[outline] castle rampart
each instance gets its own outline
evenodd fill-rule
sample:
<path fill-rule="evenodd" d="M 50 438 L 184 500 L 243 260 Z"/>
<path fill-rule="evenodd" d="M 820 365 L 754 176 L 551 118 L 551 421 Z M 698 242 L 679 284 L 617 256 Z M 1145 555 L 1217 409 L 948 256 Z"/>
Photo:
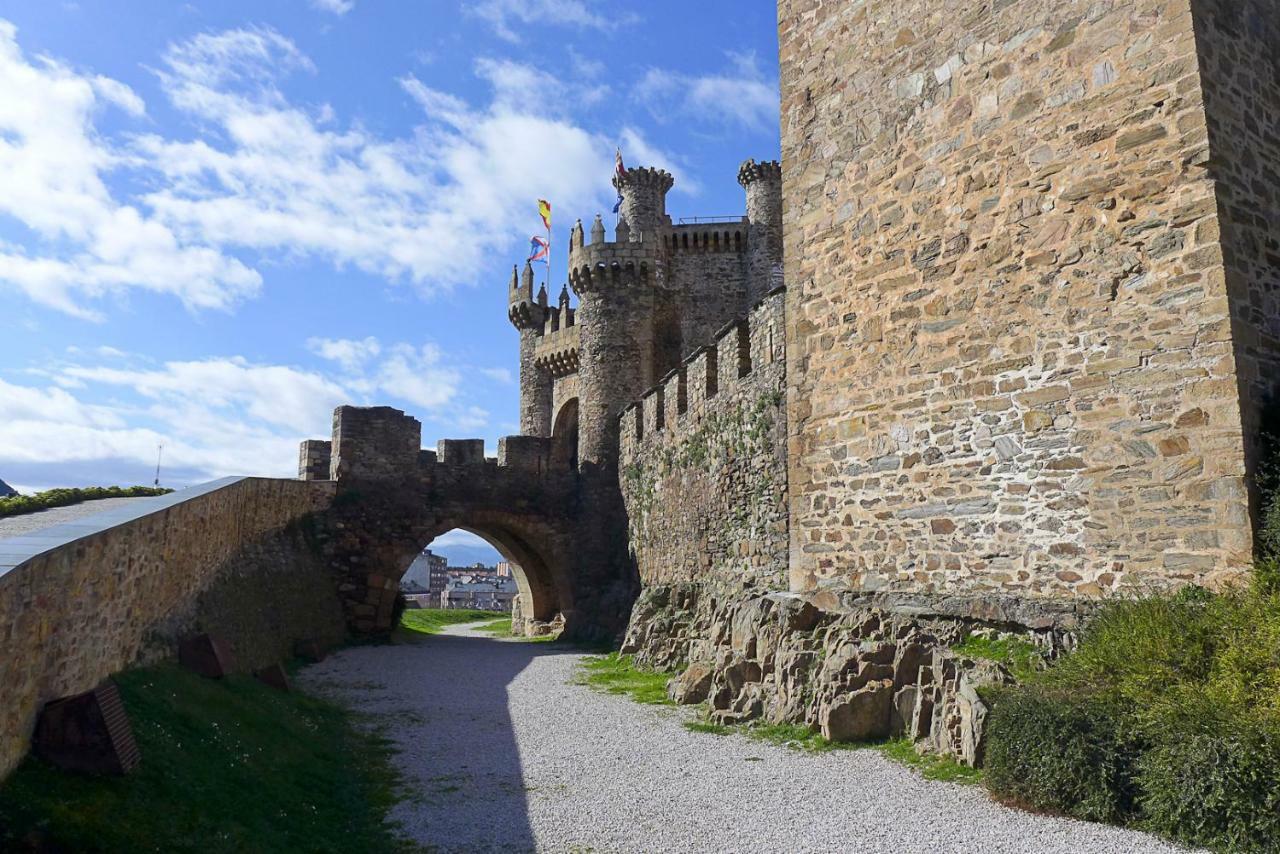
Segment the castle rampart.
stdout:
<path fill-rule="evenodd" d="M 785 355 L 783 331 L 785 293 L 778 290 L 753 309 L 747 317 L 724 328 L 714 344 L 695 353 L 620 415 L 620 479 L 629 521 L 629 538 L 643 585 L 649 586 L 692 582 L 714 586 L 719 591 L 786 590 L 787 533 L 785 443 Z M 718 366 L 731 365 L 727 375 Z"/>

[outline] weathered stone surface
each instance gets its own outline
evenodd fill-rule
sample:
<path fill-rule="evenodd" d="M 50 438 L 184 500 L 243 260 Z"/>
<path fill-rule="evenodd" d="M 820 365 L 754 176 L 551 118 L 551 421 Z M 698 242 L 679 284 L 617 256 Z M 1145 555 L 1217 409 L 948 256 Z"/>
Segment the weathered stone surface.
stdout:
<path fill-rule="evenodd" d="M 1271 212 L 1280 205 L 1273 110 L 1280 101 L 1280 16 L 1272 0 L 1106 0 L 972 0 L 841 3 L 779 2 L 787 303 L 790 547 L 791 588 L 804 591 L 832 578 L 867 591 L 1008 592 L 1026 597 L 1071 598 L 1239 579 L 1250 565 L 1249 500 L 1243 485 L 1262 402 L 1280 386 L 1280 275 Z"/>
<path fill-rule="evenodd" d="M 819 723 L 823 737 L 833 742 L 865 741 L 887 737 L 890 730 L 890 715 L 893 704 L 892 679 L 869 683 L 851 693 L 843 695 L 822 705 L 819 715 Z"/>
<path fill-rule="evenodd" d="M 986 710 L 975 689 L 1011 679 L 1000 665 L 961 659 L 950 648 L 972 632 L 1015 634 L 1035 641 L 1048 651 L 1067 649 L 1079 624 L 1074 611 L 1062 609 L 1056 621 L 1047 619 L 1038 629 L 982 619 L 989 609 L 975 601 L 968 616 L 943 615 L 940 610 L 962 611 L 954 596 L 943 608 L 929 607 L 923 596 L 886 598 L 831 589 L 807 596 L 769 594 L 747 597 L 707 585 L 648 587 L 635 606 L 625 649 L 642 665 L 670 668 L 693 662 L 668 684 L 669 694 L 679 702 L 708 701 L 713 721 L 735 723 L 763 717 L 772 723 L 797 723 L 819 728 L 829 739 L 856 740 L 906 734 L 926 750 L 948 754 L 971 764 L 981 761 Z"/>
<path fill-rule="evenodd" d="M 15 766 L 27 748 L 42 703 L 93 690 L 102 680 L 132 664 L 173 658 L 178 640 L 202 633 L 218 634 L 230 640 L 237 665 L 249 669 L 287 656 L 297 636 L 324 636 L 334 643 L 343 637 L 342 613 L 332 577 L 316 552 L 308 523 L 331 502 L 335 488 L 329 483 L 243 477 L 208 489 L 176 493 L 151 513 L 86 534 L 77 530 L 77 540 L 43 550 L 11 568 L 0 568 L 0 678 L 5 700 L 0 705 L 0 777 Z"/>
<path fill-rule="evenodd" d="M 287 674 L 282 665 L 277 662 L 254 671 L 254 677 L 260 682 L 279 691 L 288 693 L 292 690 Z"/>
<path fill-rule="evenodd" d="M 712 685 L 713 669 L 709 663 L 703 662 L 693 662 L 680 675 L 671 680 L 668 687 L 668 692 L 671 699 L 678 704 L 697 704 L 705 701 L 708 697 Z"/>

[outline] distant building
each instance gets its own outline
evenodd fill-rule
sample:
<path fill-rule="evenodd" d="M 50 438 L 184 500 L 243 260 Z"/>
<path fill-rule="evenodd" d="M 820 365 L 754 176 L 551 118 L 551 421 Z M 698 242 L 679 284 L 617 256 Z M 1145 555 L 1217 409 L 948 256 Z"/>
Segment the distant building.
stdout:
<path fill-rule="evenodd" d="M 428 594 L 432 597 L 426 606 L 431 607 L 438 606 L 439 594 L 444 588 L 446 582 L 447 562 L 445 558 L 426 549 L 412 563 L 401 580 L 401 591 L 407 594 Z"/>
<path fill-rule="evenodd" d="M 513 601 L 518 592 L 514 578 L 492 578 L 473 580 L 450 580 L 441 595 L 441 607 L 447 609 L 467 609 L 490 610 L 497 612 L 510 612 Z"/>
<path fill-rule="evenodd" d="M 496 575 L 500 577 L 512 578 L 513 570 L 513 564 L 508 561 L 501 561 L 497 564 L 496 571 Z"/>

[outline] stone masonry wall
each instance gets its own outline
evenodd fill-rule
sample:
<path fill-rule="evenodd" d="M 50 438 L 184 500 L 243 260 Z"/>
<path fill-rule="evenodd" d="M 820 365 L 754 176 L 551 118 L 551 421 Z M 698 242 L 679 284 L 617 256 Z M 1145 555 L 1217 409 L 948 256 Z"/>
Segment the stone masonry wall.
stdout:
<path fill-rule="evenodd" d="M 781 0 L 779 5 L 788 330 L 792 588 L 809 589 L 826 579 L 842 579 L 857 588 L 943 591 L 1000 589 L 1031 596 L 1101 596 L 1117 590 L 1222 583 L 1247 571 L 1251 547 L 1232 327 L 1191 8 L 1186 0 L 862 0 Z M 1252 48 L 1218 47 L 1246 63 Z"/>
<path fill-rule="evenodd" d="M 308 636 L 333 641 L 343 637 L 341 612 L 328 571 L 306 540 L 305 521 L 328 506 L 334 495 L 333 483 L 243 478 L 185 499 L 180 492 L 162 509 L 38 553 L 0 574 L 0 681 L 5 698 L 0 707 L 0 778 L 24 756 L 39 708 L 49 700 L 90 690 L 105 678 L 137 662 L 176 653 L 176 641 L 188 631 L 218 631 L 232 642 L 240 667 L 247 668 L 287 656 L 294 641 Z"/>
<path fill-rule="evenodd" d="M 620 415 L 620 481 L 628 518 L 629 540 L 642 585 L 694 582 L 714 584 L 730 590 L 785 590 L 787 553 L 783 319 L 784 292 L 771 294 L 742 322 L 724 329 L 712 348 L 698 351 L 667 379 Z"/>
<path fill-rule="evenodd" d="M 1226 279 L 1232 307 L 1232 335 L 1244 417 L 1244 427 L 1250 470 L 1258 463 L 1254 441 L 1260 432 L 1262 413 L 1280 391 L 1280 205 L 1280 45 L 1280 3 L 1275 0 L 1195 0 L 1193 8 L 1209 134 L 1209 171 L 1216 181 L 1218 221 L 1204 227 L 1220 229 Z"/>

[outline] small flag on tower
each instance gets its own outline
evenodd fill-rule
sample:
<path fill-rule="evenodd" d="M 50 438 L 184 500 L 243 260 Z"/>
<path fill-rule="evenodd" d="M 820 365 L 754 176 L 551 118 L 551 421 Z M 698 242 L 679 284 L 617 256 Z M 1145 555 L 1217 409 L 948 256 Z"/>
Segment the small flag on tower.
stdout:
<path fill-rule="evenodd" d="M 621 184 L 621 179 L 625 177 L 625 168 L 620 148 L 617 148 L 615 158 L 616 163 L 615 168 L 615 174 Z M 612 210 L 616 215 L 619 211 L 624 199 L 619 186 L 616 202 Z"/>
<path fill-rule="evenodd" d="M 545 226 L 549 231 L 551 228 L 551 205 L 545 200 L 539 199 L 538 204 L 539 214 Z"/>
<path fill-rule="evenodd" d="M 535 236 L 531 238 L 530 252 L 531 253 L 527 261 L 532 262 L 540 260 L 549 263 L 548 253 L 549 249 L 548 241 L 544 238 L 539 236 Z"/>

